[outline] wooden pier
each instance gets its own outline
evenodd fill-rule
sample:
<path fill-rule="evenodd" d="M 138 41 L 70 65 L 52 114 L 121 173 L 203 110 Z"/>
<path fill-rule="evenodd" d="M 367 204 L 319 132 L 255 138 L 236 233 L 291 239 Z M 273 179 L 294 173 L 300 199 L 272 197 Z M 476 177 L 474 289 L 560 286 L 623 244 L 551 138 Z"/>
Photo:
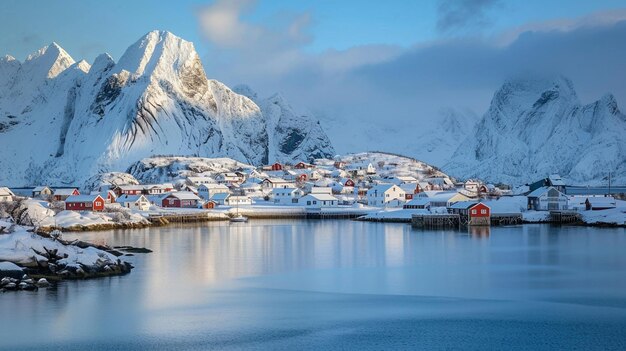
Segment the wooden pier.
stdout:
<path fill-rule="evenodd" d="M 521 213 L 496 213 L 498 214 L 491 213 L 491 225 L 497 226 L 498 225 L 517 225 L 523 223 L 523 217 Z"/>
<path fill-rule="evenodd" d="M 523 220 L 521 213 L 500 213 L 498 214 L 492 214 L 487 220 L 479 221 L 481 222 L 470 223 L 468 217 L 457 214 L 416 214 L 412 215 L 411 222 L 412 226 L 420 228 L 457 228 L 469 226 L 511 225 L 522 224 Z"/>
<path fill-rule="evenodd" d="M 580 223 L 582 220 L 580 213 L 573 211 L 550 211 L 550 223 L 566 224 Z"/>
<path fill-rule="evenodd" d="M 412 216 L 411 223 L 413 227 L 424 228 L 457 228 L 461 226 L 460 220 L 460 216 L 457 214 L 414 214 Z"/>
<path fill-rule="evenodd" d="M 153 213 L 149 214 L 148 219 L 152 223 L 158 225 L 165 225 L 171 223 L 184 223 L 203 222 L 212 221 L 227 220 L 229 217 L 224 214 L 220 214 L 207 212 L 195 212 L 187 213 L 167 212 L 162 213 Z"/>

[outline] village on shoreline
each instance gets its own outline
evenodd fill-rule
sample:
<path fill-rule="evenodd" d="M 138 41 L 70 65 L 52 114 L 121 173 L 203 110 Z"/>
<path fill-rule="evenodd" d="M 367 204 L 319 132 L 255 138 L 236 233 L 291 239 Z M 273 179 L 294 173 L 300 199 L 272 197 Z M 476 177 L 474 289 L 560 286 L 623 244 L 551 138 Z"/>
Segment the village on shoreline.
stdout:
<path fill-rule="evenodd" d="M 43 185 L 18 188 L 0 187 L 0 217 L 11 218 L 16 224 L 34 226 L 38 231 L 49 232 L 53 230 L 76 231 L 142 227 L 177 222 L 191 222 L 229 219 L 236 215 L 244 215 L 250 218 L 345 218 L 375 221 L 410 222 L 419 225 L 447 226 L 561 222 L 595 225 L 621 226 L 626 224 L 626 202 L 622 201 L 626 189 L 619 187 L 590 187 L 570 186 L 556 174 L 516 188 L 504 185 L 494 185 L 477 180 L 457 181 L 425 163 L 397 155 L 372 152 L 292 164 L 275 163 L 258 167 L 243 164 L 230 159 L 213 159 L 174 157 L 151 158 L 143 161 L 159 167 L 150 169 L 161 174 L 168 168 L 169 176 L 161 177 L 167 181 L 147 184 L 139 181 L 129 174 L 115 173 L 101 175 L 90 187 L 58 187 Z M 211 163 L 212 167 L 197 163 L 202 161 Z"/>

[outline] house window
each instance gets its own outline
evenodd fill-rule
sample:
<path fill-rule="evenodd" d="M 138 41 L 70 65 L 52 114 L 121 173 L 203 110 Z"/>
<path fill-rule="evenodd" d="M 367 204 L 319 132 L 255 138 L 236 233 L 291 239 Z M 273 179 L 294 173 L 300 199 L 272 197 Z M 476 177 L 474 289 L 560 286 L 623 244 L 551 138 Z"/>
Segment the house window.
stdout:
<path fill-rule="evenodd" d="M 481 214 L 486 214 L 487 212 L 487 210 L 485 209 L 481 209 Z"/>
<path fill-rule="evenodd" d="M 478 213 L 477 212 L 475 209 L 470 212 L 474 215 Z"/>
<path fill-rule="evenodd" d="M 307 201 L 307 205 L 311 205 L 311 201 Z"/>

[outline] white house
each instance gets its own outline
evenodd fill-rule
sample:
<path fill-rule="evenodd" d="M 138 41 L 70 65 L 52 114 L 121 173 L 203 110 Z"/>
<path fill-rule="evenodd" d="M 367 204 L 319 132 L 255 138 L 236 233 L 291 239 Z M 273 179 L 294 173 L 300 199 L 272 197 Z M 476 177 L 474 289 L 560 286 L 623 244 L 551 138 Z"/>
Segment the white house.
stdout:
<path fill-rule="evenodd" d="M 376 170 L 374 166 L 370 163 L 364 162 L 360 162 L 362 163 L 356 163 L 350 164 L 346 166 L 346 170 L 350 172 L 353 172 L 359 175 L 374 174 L 376 173 Z"/>
<path fill-rule="evenodd" d="M 265 179 L 264 179 L 261 186 L 265 189 L 281 188 L 292 187 L 290 188 L 296 187 L 296 183 L 290 182 L 280 178 L 267 178 Z"/>
<path fill-rule="evenodd" d="M 145 195 L 123 195 L 118 197 L 116 201 L 118 203 L 123 207 L 135 210 L 145 211 L 149 210 L 150 206 L 150 202 Z"/>
<path fill-rule="evenodd" d="M 203 184 L 211 184 L 216 182 L 213 178 L 204 176 L 203 177 L 192 176 L 188 177 L 187 176 L 187 181 L 197 187 L 198 187 Z"/>
<path fill-rule="evenodd" d="M 9 188 L 5 187 L 0 187 L 0 202 L 6 202 L 13 201 L 14 194 Z"/>
<path fill-rule="evenodd" d="M 297 204 L 299 198 L 303 195 L 302 191 L 298 188 L 273 188 L 271 194 L 272 201 L 276 204 L 286 205 L 287 204 Z"/>
<path fill-rule="evenodd" d="M 528 209 L 538 211 L 567 210 L 569 198 L 554 187 L 550 186 L 548 187 L 542 187 L 535 190 L 527 195 L 528 201 Z"/>
<path fill-rule="evenodd" d="M 298 203 L 302 206 L 312 209 L 316 209 L 336 207 L 338 206 L 338 199 L 330 194 L 309 194 L 304 196 L 299 199 Z"/>
<path fill-rule="evenodd" d="M 232 207 L 237 206 L 247 206 L 252 205 L 252 199 L 247 196 L 242 196 L 230 195 L 226 197 L 225 204 Z"/>
<path fill-rule="evenodd" d="M 464 201 L 468 201 L 473 199 L 466 195 L 459 192 L 453 191 L 425 191 L 417 194 L 414 198 L 428 198 L 428 207 L 448 207 L 457 202 Z"/>
<path fill-rule="evenodd" d="M 215 194 L 222 193 L 229 193 L 229 189 L 226 185 L 222 184 L 203 184 L 198 187 L 197 192 L 198 190 L 198 196 L 206 200 L 211 199 Z"/>
<path fill-rule="evenodd" d="M 236 173 L 232 172 L 228 172 L 226 173 L 222 173 L 216 176 L 216 179 L 218 183 L 223 184 L 230 184 L 241 183 L 242 181 L 241 176 Z"/>
<path fill-rule="evenodd" d="M 394 184 L 379 184 L 369 189 L 366 194 L 368 206 L 389 207 L 394 207 L 401 206 L 405 201 L 405 197 L 406 193 L 401 188 Z"/>
<path fill-rule="evenodd" d="M 49 187 L 45 186 L 36 186 L 32 191 L 32 197 L 34 198 L 38 197 L 39 198 L 46 198 L 52 195 L 53 192 Z"/>

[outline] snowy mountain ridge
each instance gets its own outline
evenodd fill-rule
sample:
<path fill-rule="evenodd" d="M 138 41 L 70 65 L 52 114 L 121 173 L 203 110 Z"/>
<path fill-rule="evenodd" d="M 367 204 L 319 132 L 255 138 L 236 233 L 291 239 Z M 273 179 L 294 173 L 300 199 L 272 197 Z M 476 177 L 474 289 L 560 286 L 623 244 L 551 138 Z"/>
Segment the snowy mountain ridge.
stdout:
<path fill-rule="evenodd" d="M 14 185 L 37 184 L 51 180 L 68 184 L 81 182 L 98 173 L 126 170 L 133 162 L 157 154 L 170 154 L 194 156 L 229 157 L 253 164 L 307 160 L 335 154 L 332 145 L 314 117 L 296 114 L 284 100 L 273 102 L 255 101 L 236 93 L 220 82 L 207 78 L 199 56 L 192 44 L 168 32 L 152 31 L 129 47 L 116 64 L 109 54 L 98 55 L 91 66 L 84 61 L 77 62 L 55 42 L 20 62 L 8 55 L 0 60 L 0 165 L 4 171 L 0 173 L 0 182 Z M 259 105 L 269 107 L 265 112 Z"/>
<path fill-rule="evenodd" d="M 581 103 L 570 80 L 560 76 L 550 79 L 529 78 L 508 80 L 494 95 L 490 107 L 472 133 L 461 144 L 443 169 L 453 175 L 463 178 L 479 177 L 488 181 L 522 184 L 543 178 L 552 173 L 559 173 L 574 183 L 591 184 L 604 182 L 604 178 L 612 171 L 615 182 L 626 183 L 626 116 L 619 110 L 615 98 L 609 93 L 599 100 L 587 105 Z"/>

